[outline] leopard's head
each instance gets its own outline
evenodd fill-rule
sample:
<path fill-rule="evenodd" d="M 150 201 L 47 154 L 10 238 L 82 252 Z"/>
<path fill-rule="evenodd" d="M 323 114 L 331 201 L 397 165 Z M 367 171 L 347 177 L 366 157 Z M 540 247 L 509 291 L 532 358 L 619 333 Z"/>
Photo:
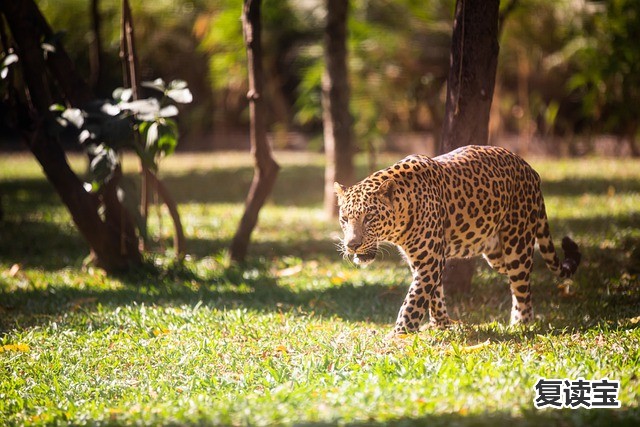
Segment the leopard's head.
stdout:
<path fill-rule="evenodd" d="M 358 265 L 366 266 L 374 260 L 377 254 L 379 243 L 388 239 L 394 230 L 395 218 L 393 203 L 395 184 L 394 179 L 376 179 L 368 178 L 353 186 L 347 188 L 335 182 L 334 187 L 340 209 L 339 214 L 339 221 L 344 234 L 342 242 L 345 255 L 353 255 L 354 262 Z"/>

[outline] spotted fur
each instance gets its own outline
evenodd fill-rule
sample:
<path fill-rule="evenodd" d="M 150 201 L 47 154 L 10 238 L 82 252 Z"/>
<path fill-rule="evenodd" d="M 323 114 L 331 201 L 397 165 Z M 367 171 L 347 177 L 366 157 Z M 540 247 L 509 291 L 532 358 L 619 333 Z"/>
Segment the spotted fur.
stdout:
<path fill-rule="evenodd" d="M 389 242 L 399 246 L 411 269 L 413 280 L 398 315 L 394 330 L 396 334 L 417 331 L 428 310 L 431 326 L 444 327 L 451 323 L 446 309 L 441 278 L 446 259 L 482 255 L 497 272 L 508 276 L 512 295 L 511 324 L 533 320 L 530 285 L 535 240 L 548 268 L 559 277 L 568 278 L 574 274 L 580 261 L 580 253 L 576 244 L 568 236 L 561 241 L 566 260 L 560 262 L 553 245 L 540 186 L 540 177 L 523 159 L 503 148 L 486 146 L 468 146 L 435 158 L 419 155 L 412 155 L 348 188 L 335 184 L 340 210 L 340 223 L 344 233 L 344 248 L 357 264 L 367 264 L 375 258 L 380 242 Z"/>

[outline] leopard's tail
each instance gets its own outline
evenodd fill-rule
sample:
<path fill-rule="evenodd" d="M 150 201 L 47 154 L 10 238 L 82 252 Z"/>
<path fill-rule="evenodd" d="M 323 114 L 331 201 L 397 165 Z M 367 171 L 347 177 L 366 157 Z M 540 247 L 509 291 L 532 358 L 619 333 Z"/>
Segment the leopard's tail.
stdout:
<path fill-rule="evenodd" d="M 536 236 L 541 254 L 548 268 L 557 276 L 561 278 L 570 278 L 576 271 L 581 259 L 581 254 L 577 244 L 570 238 L 566 235 L 562 240 L 562 247 L 565 257 L 561 264 L 556 251 L 550 233 L 544 202 L 542 202 L 540 211 Z"/>

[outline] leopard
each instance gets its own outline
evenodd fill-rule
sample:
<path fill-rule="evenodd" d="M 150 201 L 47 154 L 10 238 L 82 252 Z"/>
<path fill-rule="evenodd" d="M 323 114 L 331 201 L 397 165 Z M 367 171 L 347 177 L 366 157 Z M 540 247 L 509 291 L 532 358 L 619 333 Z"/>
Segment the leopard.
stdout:
<path fill-rule="evenodd" d="M 445 261 L 456 258 L 467 258 L 481 255 L 495 271 L 508 277 L 511 295 L 510 324 L 526 324 L 534 320 L 531 292 L 531 277 L 536 242 L 547 268 L 560 279 L 570 279 L 575 273 L 582 257 L 578 246 L 568 235 L 561 240 L 565 258 L 560 261 L 551 236 L 539 175 L 522 157 L 502 147 L 494 146 L 469 145 L 436 157 L 417 154 L 408 156 L 387 168 L 376 172 L 350 187 L 334 182 L 340 227 L 343 233 L 340 245 L 345 257 L 352 258 L 355 265 L 366 266 L 376 259 L 381 244 L 388 243 L 397 246 L 410 268 L 412 280 L 390 336 L 418 332 L 428 312 L 429 320 L 425 328 L 446 328 L 452 325 L 445 303 L 442 279 Z"/>

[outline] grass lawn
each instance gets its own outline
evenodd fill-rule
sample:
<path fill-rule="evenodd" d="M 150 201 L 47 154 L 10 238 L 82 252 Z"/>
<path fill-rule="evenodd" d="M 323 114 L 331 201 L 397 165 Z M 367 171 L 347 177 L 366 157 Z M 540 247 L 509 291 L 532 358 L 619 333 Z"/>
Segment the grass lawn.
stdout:
<path fill-rule="evenodd" d="M 108 277 L 99 270 L 82 265 L 88 251 L 57 197 L 30 156 L 3 153 L 0 159 L 0 191 L 5 218 L 0 223 L 0 425 L 74 424 L 269 425 L 273 424 L 586 425 L 640 425 L 640 161 L 600 159 L 531 161 L 543 177 L 547 208 L 556 242 L 567 233 L 575 238 L 584 255 L 570 294 L 563 296 L 538 255 L 533 280 L 535 324 L 525 327 L 508 327 L 510 296 L 506 280 L 480 262 L 471 293 L 447 296 L 450 314 L 462 323 L 447 331 L 433 330 L 385 341 L 410 281 L 409 271 L 393 249 L 366 269 L 357 269 L 342 259 L 335 248 L 338 224 L 323 218 L 321 206 L 323 176 L 321 155 L 297 153 L 276 153 L 283 168 L 273 196 L 261 214 L 246 267 L 229 266 L 226 255 L 253 172 L 246 154 L 180 154 L 162 163 L 163 177 L 179 202 L 190 254 L 182 266 L 171 261 L 171 224 L 166 213 L 154 211 L 150 223 L 156 242 L 144 269 L 124 276 Z M 540 379 L 619 380 L 619 409 L 535 409 L 535 383 Z M 75 168 L 85 167 L 81 158 L 72 158 Z M 126 170 L 136 169 L 133 159 L 126 159 Z M 398 158 L 384 157 L 385 165 Z"/>

